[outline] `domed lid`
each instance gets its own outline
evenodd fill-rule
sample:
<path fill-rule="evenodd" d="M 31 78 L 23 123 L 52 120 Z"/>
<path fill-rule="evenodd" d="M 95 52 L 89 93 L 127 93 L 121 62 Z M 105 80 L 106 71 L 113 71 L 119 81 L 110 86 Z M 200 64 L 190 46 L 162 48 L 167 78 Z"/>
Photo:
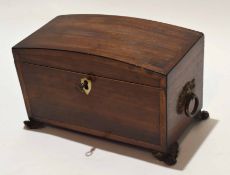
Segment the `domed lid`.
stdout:
<path fill-rule="evenodd" d="M 97 55 L 127 63 L 155 72 L 166 75 L 183 57 L 188 51 L 203 35 L 202 33 L 180 27 L 153 21 L 128 17 L 104 15 L 90 15 L 83 14 L 79 15 L 70 15 L 58 16 L 12 48 L 30 48 L 49 49 L 62 50 Z"/>

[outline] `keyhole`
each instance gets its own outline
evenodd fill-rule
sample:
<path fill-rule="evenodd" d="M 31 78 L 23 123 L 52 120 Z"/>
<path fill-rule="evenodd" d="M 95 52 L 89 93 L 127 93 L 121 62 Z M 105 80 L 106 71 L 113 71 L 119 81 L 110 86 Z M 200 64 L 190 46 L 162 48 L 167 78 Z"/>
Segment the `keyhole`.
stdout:
<path fill-rule="evenodd" d="M 84 80 L 84 87 L 87 91 L 89 89 L 88 85 L 88 81 L 86 80 Z"/>
<path fill-rule="evenodd" d="M 83 78 L 79 81 L 81 81 L 80 84 L 80 90 L 87 95 L 90 93 L 92 87 L 92 83 L 91 80 L 90 80 L 86 78 Z"/>

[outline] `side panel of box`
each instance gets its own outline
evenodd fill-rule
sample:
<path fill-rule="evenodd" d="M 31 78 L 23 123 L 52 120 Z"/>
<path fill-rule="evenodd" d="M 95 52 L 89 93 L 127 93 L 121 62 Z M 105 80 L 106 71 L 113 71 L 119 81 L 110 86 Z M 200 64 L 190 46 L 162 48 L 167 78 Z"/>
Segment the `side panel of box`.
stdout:
<path fill-rule="evenodd" d="M 185 84 L 195 78 L 195 85 L 194 92 L 197 96 L 199 100 L 199 104 L 198 107 L 197 112 L 202 108 L 203 94 L 203 68 L 204 46 L 204 37 L 202 36 L 197 42 L 184 57 L 170 72 L 167 77 L 167 144 L 168 146 L 172 144 L 177 141 L 180 136 L 192 121 L 192 119 L 186 116 L 184 111 L 180 114 L 178 114 L 177 109 L 178 98 Z"/>

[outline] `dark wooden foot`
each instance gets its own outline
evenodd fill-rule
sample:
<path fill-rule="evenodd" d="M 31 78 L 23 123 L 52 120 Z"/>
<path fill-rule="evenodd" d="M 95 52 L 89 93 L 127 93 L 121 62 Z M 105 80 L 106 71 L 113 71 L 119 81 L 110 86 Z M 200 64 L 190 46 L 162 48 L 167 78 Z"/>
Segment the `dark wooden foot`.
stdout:
<path fill-rule="evenodd" d="M 176 164 L 177 160 L 178 153 L 179 149 L 178 151 L 179 146 L 177 142 L 175 143 L 169 147 L 167 153 L 157 152 L 153 152 L 154 157 L 170 166 Z"/>
<path fill-rule="evenodd" d="M 199 121 L 205 120 L 209 118 L 209 113 L 206 111 L 200 111 L 194 118 Z"/>
<path fill-rule="evenodd" d="M 39 129 L 45 127 L 45 125 L 41 122 L 37 121 L 33 119 L 28 119 L 30 120 L 24 121 L 24 126 L 25 124 L 26 128 L 31 129 Z"/>

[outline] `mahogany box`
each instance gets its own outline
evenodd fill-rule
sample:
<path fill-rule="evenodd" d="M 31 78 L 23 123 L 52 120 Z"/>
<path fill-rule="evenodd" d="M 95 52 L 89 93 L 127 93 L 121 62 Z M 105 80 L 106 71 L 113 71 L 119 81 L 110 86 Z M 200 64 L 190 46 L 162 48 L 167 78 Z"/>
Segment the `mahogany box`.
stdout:
<path fill-rule="evenodd" d="M 169 165 L 175 164 L 178 151 L 178 145 L 177 140 L 192 121 L 197 120 L 203 120 L 209 117 L 208 112 L 202 110 L 204 51 L 204 35 L 200 32 L 195 31 L 176 26 L 153 21 L 129 17 L 102 15 L 87 15 L 68 15 L 58 16 L 17 44 L 12 49 L 15 63 L 28 115 L 29 120 L 24 122 L 28 128 L 35 129 L 42 127 L 46 124 L 52 125 L 117 141 L 137 146 L 151 150 L 155 157 Z"/>

